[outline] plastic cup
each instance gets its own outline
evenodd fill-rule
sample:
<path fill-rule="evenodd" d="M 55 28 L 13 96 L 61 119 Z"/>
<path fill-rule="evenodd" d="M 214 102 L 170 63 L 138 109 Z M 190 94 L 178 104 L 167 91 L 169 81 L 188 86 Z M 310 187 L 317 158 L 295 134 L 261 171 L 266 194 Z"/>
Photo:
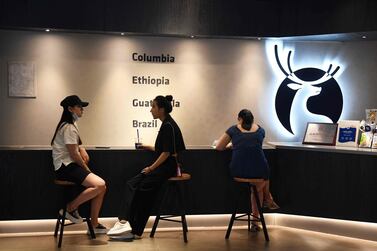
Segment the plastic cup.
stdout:
<path fill-rule="evenodd" d="M 143 146 L 142 141 L 139 137 L 139 139 L 135 139 L 135 149 L 142 149 L 142 144 Z"/>

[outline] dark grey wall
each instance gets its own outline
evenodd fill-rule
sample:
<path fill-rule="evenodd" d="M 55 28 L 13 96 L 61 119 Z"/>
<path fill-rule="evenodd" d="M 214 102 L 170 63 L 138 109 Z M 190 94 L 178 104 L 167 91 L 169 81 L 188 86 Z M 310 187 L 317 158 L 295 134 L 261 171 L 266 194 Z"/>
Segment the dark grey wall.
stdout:
<path fill-rule="evenodd" d="M 136 1 L 124 0 L 82 0 L 78 1 L 70 0 L 61 1 L 55 0 L 0 0 L 0 27 L 5 28 L 47 28 L 98 31 L 118 31 L 157 34 L 224 36 L 283 36 L 336 33 L 377 30 L 377 1 L 371 0 L 327 0 L 306 1 L 292 0 L 288 1 L 266 0 L 231 1 L 227 0 L 153 0 L 140 0 Z"/>

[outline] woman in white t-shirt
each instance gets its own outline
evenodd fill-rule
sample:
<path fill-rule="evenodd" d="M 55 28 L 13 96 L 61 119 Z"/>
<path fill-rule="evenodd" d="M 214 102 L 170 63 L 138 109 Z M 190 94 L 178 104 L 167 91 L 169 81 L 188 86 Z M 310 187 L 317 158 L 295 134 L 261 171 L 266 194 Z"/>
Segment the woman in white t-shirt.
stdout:
<path fill-rule="evenodd" d="M 79 223 L 83 221 L 77 210 L 80 205 L 87 201 L 91 200 L 91 211 L 90 216 L 95 233 L 106 233 L 108 229 L 98 222 L 98 217 L 106 190 L 106 185 L 104 180 L 91 172 L 88 166 L 89 157 L 85 149 L 80 145 L 82 144 L 76 122 L 83 115 L 83 107 L 85 107 L 90 103 L 81 101 L 79 97 L 75 95 L 71 95 L 62 100 L 60 104 L 63 108 L 63 112 L 60 120 L 58 124 L 51 142 L 52 148 L 52 155 L 57 179 L 73 182 L 78 185 L 83 185 L 86 189 L 78 195 L 75 199 L 68 203 L 65 217 L 74 223 Z M 63 215 L 63 209 L 59 211 Z"/>

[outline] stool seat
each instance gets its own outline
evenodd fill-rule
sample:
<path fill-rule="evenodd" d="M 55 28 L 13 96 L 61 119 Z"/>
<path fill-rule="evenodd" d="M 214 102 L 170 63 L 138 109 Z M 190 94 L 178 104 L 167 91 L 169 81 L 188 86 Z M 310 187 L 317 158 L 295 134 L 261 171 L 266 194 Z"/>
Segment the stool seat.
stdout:
<path fill-rule="evenodd" d="M 191 179 L 191 175 L 187 173 L 182 173 L 182 176 L 177 176 L 169 178 L 169 181 L 182 181 L 189 180 Z"/>
<path fill-rule="evenodd" d="M 244 183 L 258 183 L 266 181 L 264 179 L 252 178 L 248 179 L 250 178 L 244 178 L 234 177 L 234 179 L 233 177 L 234 181 Z"/>
<path fill-rule="evenodd" d="M 55 179 L 54 182 L 54 184 L 58 185 L 67 186 L 75 186 L 76 184 L 72 182 L 63 180 L 59 180 Z"/>

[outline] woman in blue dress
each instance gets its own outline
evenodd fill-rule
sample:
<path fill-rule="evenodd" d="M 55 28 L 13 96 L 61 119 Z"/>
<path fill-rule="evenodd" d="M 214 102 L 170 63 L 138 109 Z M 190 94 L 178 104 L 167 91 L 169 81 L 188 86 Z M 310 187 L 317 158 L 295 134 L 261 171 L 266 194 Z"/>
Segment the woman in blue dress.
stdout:
<path fill-rule="evenodd" d="M 232 159 L 230 165 L 230 172 L 232 177 L 247 178 L 253 178 L 262 179 L 265 181 L 254 184 L 256 185 L 259 197 L 264 206 L 270 209 L 276 209 L 280 207 L 274 202 L 269 190 L 269 167 L 262 148 L 264 137 L 265 139 L 265 133 L 264 129 L 255 123 L 253 115 L 250 110 L 244 109 L 238 113 L 238 123 L 230 127 L 222 136 L 216 144 L 216 149 L 221 151 L 232 147 Z M 255 199 L 252 197 L 252 204 L 253 214 L 259 217 L 259 212 L 258 212 Z M 255 224 L 254 228 L 259 228 Z"/>

